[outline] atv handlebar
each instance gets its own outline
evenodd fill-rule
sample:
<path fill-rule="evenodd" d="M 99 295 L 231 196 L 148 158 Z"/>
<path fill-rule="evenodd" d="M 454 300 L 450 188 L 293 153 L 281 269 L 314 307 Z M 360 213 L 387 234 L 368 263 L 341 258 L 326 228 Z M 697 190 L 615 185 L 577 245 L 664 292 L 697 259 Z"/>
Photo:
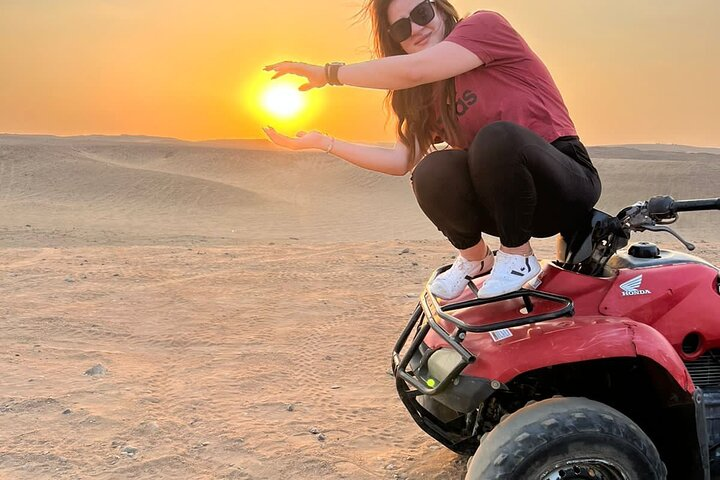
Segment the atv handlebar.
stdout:
<path fill-rule="evenodd" d="M 649 199 L 647 203 L 648 216 L 658 219 L 672 218 L 679 212 L 698 211 L 720 209 L 720 198 L 710 199 L 675 200 L 670 196 L 657 196 Z"/>
<path fill-rule="evenodd" d="M 674 201 L 673 204 L 672 209 L 677 212 L 686 211 L 719 210 L 720 210 L 720 197 L 715 199 L 700 199 L 692 200 Z"/>
<path fill-rule="evenodd" d="M 690 250 L 694 250 L 695 246 L 684 240 L 673 230 L 666 226 L 677 221 L 679 212 L 711 210 L 720 209 L 720 198 L 684 200 L 676 201 L 670 196 L 655 196 L 644 202 L 639 202 L 622 210 L 617 217 L 623 226 L 626 238 L 630 238 L 630 231 L 660 231 L 669 233 L 674 236 Z"/>

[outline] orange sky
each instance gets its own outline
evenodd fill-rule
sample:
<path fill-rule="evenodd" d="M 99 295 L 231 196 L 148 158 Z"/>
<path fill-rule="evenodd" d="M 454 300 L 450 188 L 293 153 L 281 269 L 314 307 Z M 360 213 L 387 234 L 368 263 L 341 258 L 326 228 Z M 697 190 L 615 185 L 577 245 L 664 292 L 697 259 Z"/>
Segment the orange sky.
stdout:
<path fill-rule="evenodd" d="M 229 0 L 198 1 L 178 0 L 0 0 L 0 132 L 14 133 L 87 134 L 140 134 L 195 139 L 262 137 L 257 96 L 270 77 L 260 69 L 266 64 L 285 59 L 322 63 L 333 60 L 352 62 L 369 58 L 368 25 L 351 25 L 360 0 L 279 0 L 260 2 Z M 720 146 L 720 3 L 716 0 L 559 0 L 540 2 L 536 0 L 458 1 L 453 2 L 463 14 L 479 9 L 497 10 L 508 18 L 551 69 L 584 141 L 590 145 L 637 142 Z M 292 125 L 279 121 L 273 125 L 282 131 L 318 128 L 349 140 L 378 141 L 392 139 L 392 129 L 386 127 L 382 104 L 383 92 L 346 88 L 327 88 L 311 93 L 312 112 Z"/>

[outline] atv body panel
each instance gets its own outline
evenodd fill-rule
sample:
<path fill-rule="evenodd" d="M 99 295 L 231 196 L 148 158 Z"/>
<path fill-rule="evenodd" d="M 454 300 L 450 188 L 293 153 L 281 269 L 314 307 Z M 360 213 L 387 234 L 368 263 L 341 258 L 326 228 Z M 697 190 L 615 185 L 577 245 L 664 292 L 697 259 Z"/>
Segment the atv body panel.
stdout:
<path fill-rule="evenodd" d="M 644 356 L 663 366 L 683 389 L 692 395 L 694 387 L 684 363 L 700 356 L 705 350 L 720 347 L 720 321 L 709 324 L 707 316 L 720 311 L 720 295 L 711 293 L 717 286 L 717 270 L 701 262 L 620 270 L 616 276 L 609 278 L 591 277 L 564 270 L 552 264 L 544 265 L 537 290 L 573 298 L 575 313 L 571 318 L 551 320 L 509 329 L 499 337 L 490 333 L 468 333 L 462 344 L 470 351 L 476 353 L 476 359 L 462 371 L 464 375 L 506 382 L 524 372 L 547 366 L 602 358 Z M 528 315 L 523 300 L 518 298 L 457 311 L 452 315 L 470 325 L 490 325 Z M 424 343 L 433 350 L 448 346 L 436 331 L 429 331 Z M 683 340 L 694 334 L 700 335 L 696 350 L 688 353 L 682 351 Z M 551 312 L 558 307 L 549 302 L 534 302 L 533 314 Z M 456 327 L 444 319 L 436 320 L 449 333 Z M 640 286 L 620 288 L 634 279 Z M 469 293 L 455 301 L 460 302 L 470 299 Z"/>

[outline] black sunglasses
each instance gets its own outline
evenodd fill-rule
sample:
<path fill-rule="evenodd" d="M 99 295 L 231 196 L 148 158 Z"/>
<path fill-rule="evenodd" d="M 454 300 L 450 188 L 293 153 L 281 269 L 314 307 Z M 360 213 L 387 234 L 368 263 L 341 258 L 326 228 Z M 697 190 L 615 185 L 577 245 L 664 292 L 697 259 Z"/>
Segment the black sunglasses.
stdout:
<path fill-rule="evenodd" d="M 408 39 L 412 34 L 412 26 L 411 21 L 419 26 L 424 26 L 431 22 L 435 16 L 435 11 L 432 5 L 435 0 L 424 0 L 423 2 L 414 7 L 407 18 L 401 18 L 389 26 L 388 31 L 393 40 L 400 43 Z"/>

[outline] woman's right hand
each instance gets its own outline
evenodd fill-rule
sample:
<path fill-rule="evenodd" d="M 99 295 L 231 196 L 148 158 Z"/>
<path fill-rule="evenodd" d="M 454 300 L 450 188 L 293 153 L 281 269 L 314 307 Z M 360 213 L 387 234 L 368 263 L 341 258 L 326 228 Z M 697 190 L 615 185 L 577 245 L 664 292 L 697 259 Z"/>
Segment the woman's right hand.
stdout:
<path fill-rule="evenodd" d="M 286 149 L 297 150 L 314 149 L 327 150 L 331 144 L 332 138 L 327 135 L 317 131 L 303 132 L 298 132 L 295 137 L 291 137 L 278 133 L 273 127 L 265 127 L 263 130 L 269 139 L 275 144 Z"/>
<path fill-rule="evenodd" d="M 306 91 L 315 88 L 320 88 L 327 85 L 327 79 L 325 73 L 325 69 L 323 66 L 307 64 L 308 63 L 284 61 L 276 64 L 265 66 L 264 71 L 274 71 L 275 73 L 271 80 L 276 79 L 284 75 L 290 74 L 306 78 L 307 82 L 299 87 L 299 91 Z"/>

